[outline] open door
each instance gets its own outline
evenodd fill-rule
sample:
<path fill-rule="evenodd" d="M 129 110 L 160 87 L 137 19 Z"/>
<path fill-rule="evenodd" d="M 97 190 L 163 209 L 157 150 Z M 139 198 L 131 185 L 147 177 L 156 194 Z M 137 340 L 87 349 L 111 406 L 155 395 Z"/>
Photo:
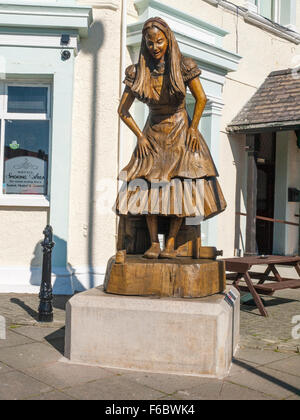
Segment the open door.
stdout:
<path fill-rule="evenodd" d="M 257 216 L 260 216 L 270 218 L 274 218 L 275 181 L 275 167 L 276 145 L 276 133 L 263 133 L 256 136 L 255 141 L 255 147 L 257 162 Z M 259 255 L 265 254 L 266 255 L 272 254 L 273 250 L 273 238 L 274 224 L 271 222 L 257 219 L 256 224 L 256 235 L 257 251 Z"/>

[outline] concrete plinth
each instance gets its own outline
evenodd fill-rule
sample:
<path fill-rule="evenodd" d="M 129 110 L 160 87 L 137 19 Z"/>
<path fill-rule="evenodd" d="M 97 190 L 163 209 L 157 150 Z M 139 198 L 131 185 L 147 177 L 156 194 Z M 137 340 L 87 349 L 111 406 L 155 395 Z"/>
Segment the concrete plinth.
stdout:
<path fill-rule="evenodd" d="M 189 299 L 134 297 L 107 294 L 100 288 L 92 289 L 74 296 L 67 304 L 66 313 L 66 333 L 65 356 L 73 362 L 95 364 L 104 367 L 112 367 L 166 373 L 201 375 L 222 378 L 228 373 L 233 355 L 238 345 L 240 303 L 238 291 L 230 285 L 223 294 L 218 294 L 205 298 Z M 226 297 L 230 291 L 236 296 L 236 300 Z"/>

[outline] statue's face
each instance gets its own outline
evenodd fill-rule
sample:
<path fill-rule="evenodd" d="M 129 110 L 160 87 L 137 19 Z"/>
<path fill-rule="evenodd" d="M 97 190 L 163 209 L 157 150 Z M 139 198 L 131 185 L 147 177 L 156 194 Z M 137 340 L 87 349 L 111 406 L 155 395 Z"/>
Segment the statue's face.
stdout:
<path fill-rule="evenodd" d="M 154 26 L 153 28 L 148 29 L 145 35 L 145 39 L 147 48 L 150 54 L 155 60 L 160 61 L 164 56 L 167 50 L 168 46 L 168 41 L 164 33 Z"/>

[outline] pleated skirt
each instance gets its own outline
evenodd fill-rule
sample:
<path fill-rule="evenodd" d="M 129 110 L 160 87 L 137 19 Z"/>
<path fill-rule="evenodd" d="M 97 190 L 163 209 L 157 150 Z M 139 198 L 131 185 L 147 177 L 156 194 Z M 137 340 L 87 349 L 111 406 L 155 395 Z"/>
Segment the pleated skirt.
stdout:
<path fill-rule="evenodd" d="M 151 183 L 141 178 L 136 179 L 129 182 L 124 182 L 116 200 L 115 209 L 118 215 L 123 215 L 129 214 L 134 215 L 154 215 L 165 216 L 188 217 L 198 217 L 202 220 L 208 219 L 224 211 L 226 207 L 226 202 L 216 176 L 197 179 L 185 179 L 175 178 L 168 182 L 163 182 Z"/>

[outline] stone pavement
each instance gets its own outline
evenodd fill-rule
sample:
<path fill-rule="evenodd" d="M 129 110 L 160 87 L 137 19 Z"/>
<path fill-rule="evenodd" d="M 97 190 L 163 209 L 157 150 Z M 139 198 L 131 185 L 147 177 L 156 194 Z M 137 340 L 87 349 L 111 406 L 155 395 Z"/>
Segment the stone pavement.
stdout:
<path fill-rule="evenodd" d="M 264 349 L 294 353 L 300 353 L 300 340 L 293 339 L 291 331 L 296 325 L 292 323 L 293 317 L 300 316 L 300 289 L 288 289 L 279 291 L 272 296 L 261 296 L 270 317 L 261 317 L 256 305 L 252 306 L 244 305 L 241 306 L 241 335 L 240 344 L 241 348 Z M 281 266 L 277 269 L 283 277 L 299 279 L 299 278 L 294 268 Z M 266 266 L 256 266 L 254 271 L 260 272 L 265 272 Z"/>
<path fill-rule="evenodd" d="M 0 400 L 12 399 L 47 400 L 156 400 L 160 401 L 218 399 L 249 400 L 272 399 L 300 400 L 300 339 L 293 339 L 291 335 L 293 326 L 292 318 L 300 313 L 300 290 L 287 290 L 276 293 L 275 297 L 265 299 L 270 318 L 262 318 L 255 307 L 241 305 L 241 333 L 240 348 L 234 360 L 229 376 L 223 380 L 186 376 L 155 374 L 125 370 L 104 368 L 67 363 L 63 357 L 65 304 L 69 297 L 54 296 L 54 322 L 50 324 L 38 324 L 37 319 L 37 310 L 39 302 L 38 295 L 0 294 L 0 314 L 6 318 L 6 340 L 0 340 Z"/>

